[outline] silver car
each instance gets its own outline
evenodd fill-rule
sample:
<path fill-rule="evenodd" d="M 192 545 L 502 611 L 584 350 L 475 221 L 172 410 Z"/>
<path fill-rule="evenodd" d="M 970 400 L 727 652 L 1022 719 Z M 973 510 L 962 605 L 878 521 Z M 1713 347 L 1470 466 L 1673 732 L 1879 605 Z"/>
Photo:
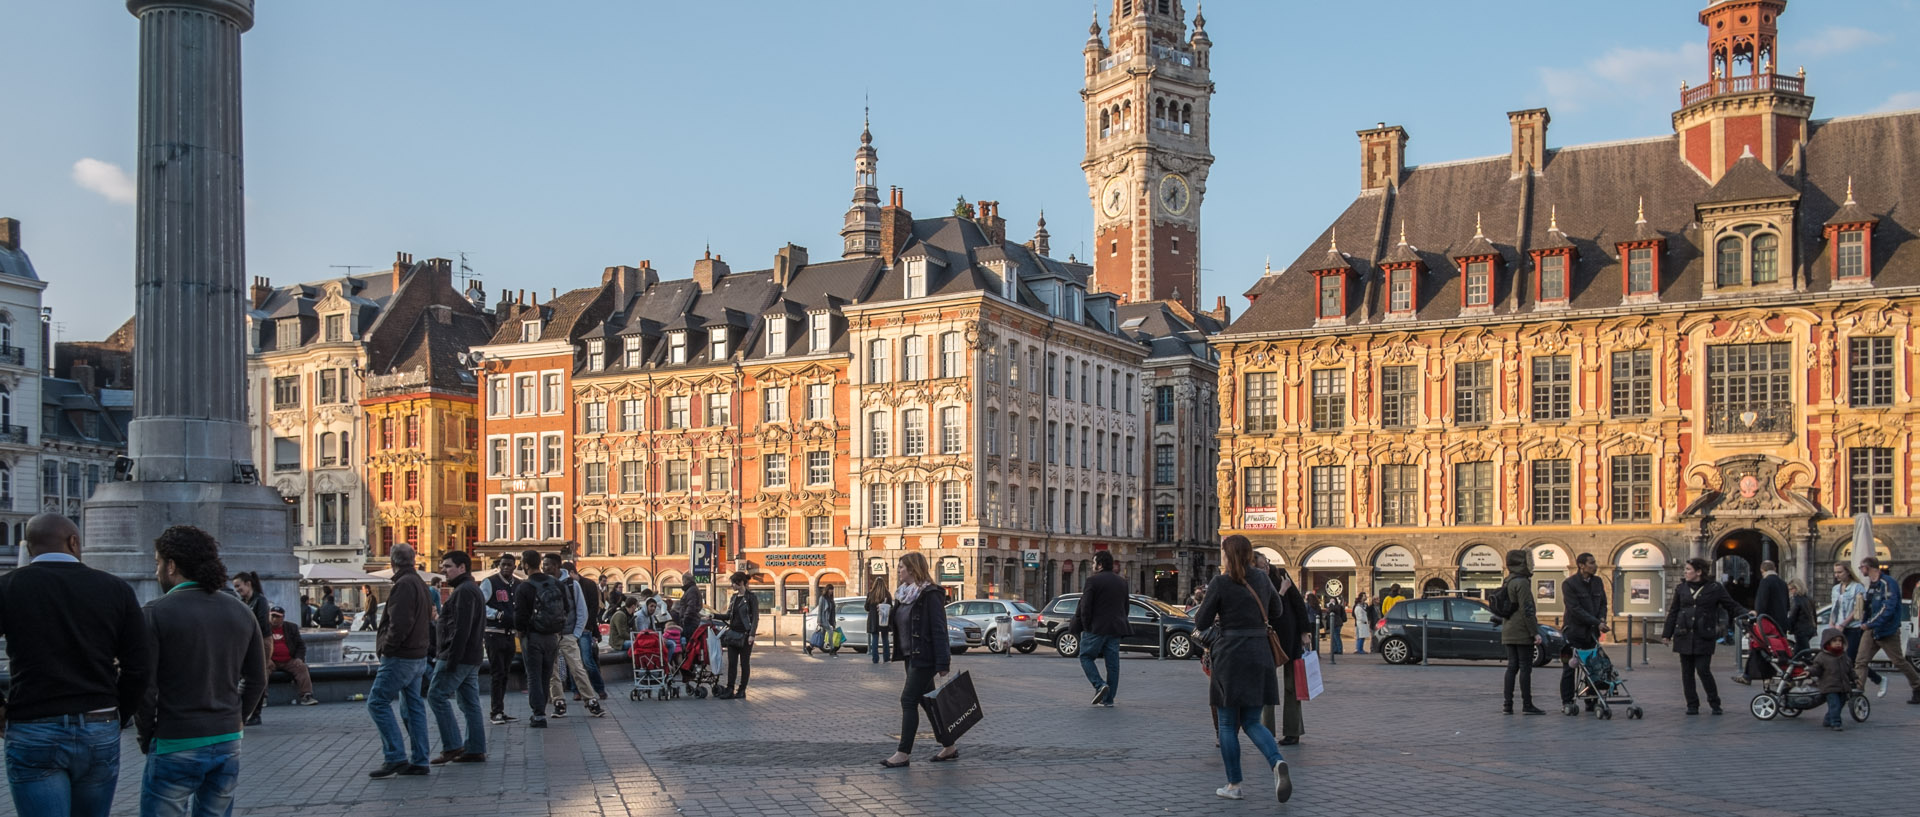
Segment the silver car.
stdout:
<path fill-rule="evenodd" d="M 1011 623 L 1011 641 L 1015 649 L 1024 654 L 1031 654 L 1038 647 L 1038 611 L 1023 601 L 1002 599 L 968 599 L 951 603 L 945 608 L 949 617 L 960 616 L 979 622 L 986 627 L 984 647 L 991 652 L 1002 652 L 1005 648 L 999 641 L 999 625 L 1003 619 Z"/>
<path fill-rule="evenodd" d="M 867 613 L 863 597 L 837 601 L 836 606 L 836 616 L 845 637 L 842 647 L 865 653 L 869 647 L 869 634 L 866 629 Z M 956 616 L 949 612 L 948 619 L 949 643 L 951 651 L 955 654 L 963 653 L 970 648 L 984 646 L 986 642 L 985 628 L 980 622 L 967 618 Z"/>

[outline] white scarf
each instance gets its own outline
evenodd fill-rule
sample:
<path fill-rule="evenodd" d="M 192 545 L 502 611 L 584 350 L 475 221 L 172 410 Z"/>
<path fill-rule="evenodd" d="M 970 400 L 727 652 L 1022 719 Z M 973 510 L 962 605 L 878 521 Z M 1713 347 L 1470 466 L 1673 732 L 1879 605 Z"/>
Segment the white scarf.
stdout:
<path fill-rule="evenodd" d="M 921 583 L 900 584 L 895 593 L 895 601 L 898 606 L 912 605 L 926 585 Z"/>

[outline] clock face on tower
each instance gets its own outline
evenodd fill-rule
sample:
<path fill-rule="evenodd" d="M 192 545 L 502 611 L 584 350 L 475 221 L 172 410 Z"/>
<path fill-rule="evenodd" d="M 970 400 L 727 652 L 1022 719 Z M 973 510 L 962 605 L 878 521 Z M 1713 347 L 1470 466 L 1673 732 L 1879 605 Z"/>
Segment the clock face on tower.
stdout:
<path fill-rule="evenodd" d="M 1190 190 L 1184 178 L 1177 174 L 1170 174 L 1163 176 L 1159 186 L 1159 194 L 1160 203 L 1167 212 L 1174 215 L 1184 214 L 1190 203 Z"/>
<path fill-rule="evenodd" d="M 1125 212 L 1127 195 L 1125 179 L 1115 176 L 1107 181 L 1100 195 L 1100 207 L 1102 212 L 1110 218 L 1118 218 Z"/>

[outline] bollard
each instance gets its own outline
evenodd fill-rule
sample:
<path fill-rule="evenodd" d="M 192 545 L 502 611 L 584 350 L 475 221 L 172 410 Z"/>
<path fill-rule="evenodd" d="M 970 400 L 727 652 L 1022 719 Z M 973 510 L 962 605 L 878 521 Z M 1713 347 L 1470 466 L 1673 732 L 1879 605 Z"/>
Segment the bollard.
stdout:
<path fill-rule="evenodd" d="M 1168 641 L 1164 616 L 1156 616 L 1157 628 L 1158 628 L 1159 648 L 1157 660 L 1166 660 L 1168 651 Z"/>
<path fill-rule="evenodd" d="M 1420 624 L 1422 639 L 1422 655 L 1421 666 L 1429 666 L 1429 652 L 1427 648 L 1428 641 L 1427 636 L 1428 626 L 1424 619 Z"/>
<path fill-rule="evenodd" d="M 1641 662 L 1643 666 L 1648 665 L 1648 645 L 1649 637 L 1647 629 L 1651 622 L 1643 619 L 1641 625 L 1641 633 L 1642 655 Z"/>
<path fill-rule="evenodd" d="M 1632 655 L 1632 649 L 1633 619 L 1628 617 L 1627 622 L 1628 626 L 1627 630 L 1625 643 L 1626 647 L 1626 663 L 1628 671 L 1634 671 L 1634 663 Z"/>

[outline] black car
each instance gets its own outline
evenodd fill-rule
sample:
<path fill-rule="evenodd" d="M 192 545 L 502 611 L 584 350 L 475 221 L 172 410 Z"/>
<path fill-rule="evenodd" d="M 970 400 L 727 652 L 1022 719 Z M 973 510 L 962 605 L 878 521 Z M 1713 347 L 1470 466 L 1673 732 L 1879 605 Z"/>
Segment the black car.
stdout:
<path fill-rule="evenodd" d="M 1425 657 L 1439 659 L 1505 660 L 1506 654 L 1500 639 L 1500 629 L 1490 608 L 1483 602 L 1475 599 L 1436 597 L 1398 602 L 1375 627 L 1374 632 L 1382 657 L 1391 664 L 1416 664 Z M 1541 624 L 1538 629 L 1542 642 L 1534 647 L 1534 666 L 1545 666 L 1560 653 L 1566 642 L 1562 631 Z"/>
<path fill-rule="evenodd" d="M 1177 659 L 1198 658 L 1201 651 L 1192 638 L 1194 622 L 1183 610 L 1148 596 L 1135 594 L 1130 596 L 1129 620 L 1132 634 L 1121 639 L 1120 650 L 1124 652 L 1141 652 L 1158 655 L 1161 649 L 1161 632 L 1165 631 L 1165 645 L 1168 657 Z M 1081 594 L 1073 593 L 1056 597 L 1040 611 L 1036 639 L 1038 643 L 1054 647 L 1063 658 L 1078 656 L 1079 638 L 1067 631 L 1076 610 Z"/>

